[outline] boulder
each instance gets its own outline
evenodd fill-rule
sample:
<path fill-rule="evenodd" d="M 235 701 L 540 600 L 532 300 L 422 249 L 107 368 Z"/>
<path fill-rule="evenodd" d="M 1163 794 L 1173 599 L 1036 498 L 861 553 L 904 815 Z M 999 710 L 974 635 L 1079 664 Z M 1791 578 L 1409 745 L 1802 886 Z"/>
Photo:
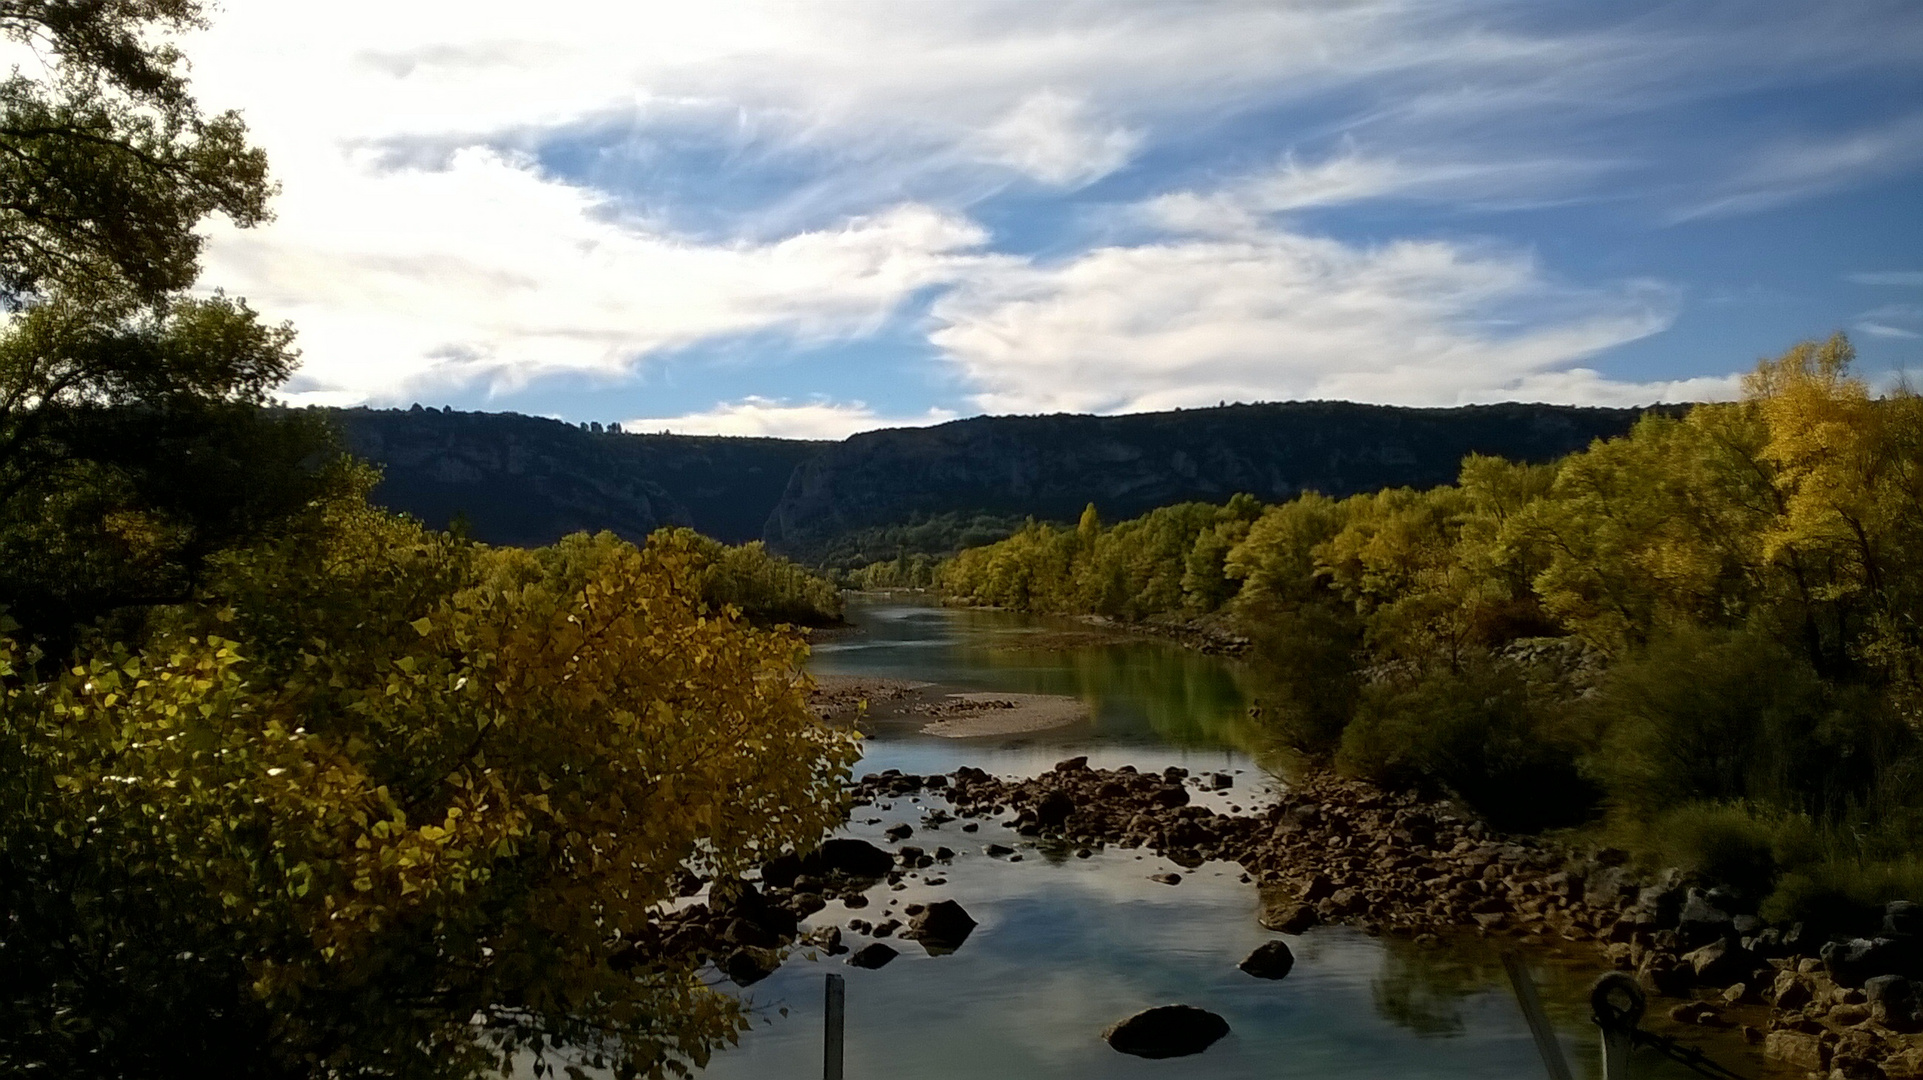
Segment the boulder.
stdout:
<path fill-rule="evenodd" d="M 1075 800 L 1064 791 L 1051 791 L 1038 802 L 1035 809 L 1036 821 L 1041 827 L 1052 829 L 1061 827 L 1076 808 Z"/>
<path fill-rule="evenodd" d="M 962 945 L 978 924 L 958 903 L 952 900 L 942 900 L 928 905 L 917 913 L 912 913 L 909 930 L 904 936 L 918 940 L 929 953 L 936 955 L 953 952 Z"/>
<path fill-rule="evenodd" d="M 1185 1005 L 1170 1005 L 1149 1008 L 1115 1023 L 1103 1032 L 1103 1037 L 1114 1050 L 1140 1057 L 1157 1059 L 1199 1054 L 1229 1032 L 1229 1025 L 1222 1017 L 1206 1010 Z"/>
<path fill-rule="evenodd" d="M 1847 987 L 1861 987 L 1871 978 L 1882 975 L 1911 973 L 1915 966 L 1914 950 L 1909 940 L 1891 938 L 1859 939 L 1844 941 L 1831 941 L 1822 946 L 1819 956 L 1826 971 L 1837 984 Z"/>
<path fill-rule="evenodd" d="M 793 853 L 786 853 L 762 865 L 761 876 L 765 885 L 782 888 L 791 887 L 802 873 L 803 865 L 801 857 Z"/>
<path fill-rule="evenodd" d="M 895 860 L 889 852 L 866 841 L 852 838 L 830 839 L 803 860 L 808 872 L 833 872 L 859 878 L 882 878 L 895 866 Z"/>
<path fill-rule="evenodd" d="M 1764 1047 L 1766 1056 L 1807 1072 L 1820 1072 L 1828 1064 L 1829 1048 L 1821 1042 L 1816 1035 L 1795 1031 L 1770 1031 L 1765 1040 Z"/>
<path fill-rule="evenodd" d="M 1298 935 L 1320 923 L 1320 916 L 1312 904 L 1296 903 L 1266 907 L 1258 918 L 1259 924 L 1266 929 L 1282 933 Z"/>
<path fill-rule="evenodd" d="M 1717 906 L 1703 890 L 1691 887 L 1687 893 L 1680 909 L 1676 924 L 1678 937 L 1684 949 L 1693 949 L 1733 935 L 1733 917 Z"/>
<path fill-rule="evenodd" d="M 1881 936 L 1892 938 L 1914 937 L 1923 936 L 1923 908 L 1914 902 L 1901 900 L 1887 904 Z"/>
<path fill-rule="evenodd" d="M 1813 994 L 1806 977 L 1793 970 L 1787 969 L 1777 972 L 1771 991 L 1771 999 L 1778 1009 L 1787 1011 L 1801 1008 L 1812 1000 Z"/>
<path fill-rule="evenodd" d="M 1908 979 L 1899 975 L 1884 975 L 1871 978 L 1865 982 L 1864 989 L 1872 1020 L 1896 1031 L 1913 1032 L 1918 1029 L 1918 1010 L 1914 987 Z"/>
<path fill-rule="evenodd" d="M 888 839 L 898 842 L 907 838 L 912 835 L 914 831 L 913 827 L 905 823 L 898 823 L 885 830 L 884 834 Z"/>
<path fill-rule="evenodd" d="M 1247 956 L 1238 966 L 1240 970 L 1258 978 L 1274 980 L 1283 978 L 1291 972 L 1294 962 L 1293 953 L 1285 942 L 1277 940 L 1264 943 Z"/>
<path fill-rule="evenodd" d="M 1717 939 L 1686 954 L 1683 958 L 1693 972 L 1698 983 L 1705 986 L 1724 987 L 1748 979 L 1763 962 L 1753 954 L 1723 939 Z"/>
<path fill-rule="evenodd" d="M 880 942 L 874 942 L 854 952 L 847 962 L 851 965 L 866 969 L 877 969 L 883 967 L 899 955 L 897 950 Z"/>
<path fill-rule="evenodd" d="M 1150 880 L 1167 885 L 1179 885 L 1182 879 L 1181 874 L 1172 872 L 1163 872 L 1150 875 Z"/>
<path fill-rule="evenodd" d="M 755 948 L 741 948 L 731 953 L 720 966 L 730 980 L 741 986 L 748 986 L 765 978 L 778 967 L 778 959 L 771 951 Z"/>

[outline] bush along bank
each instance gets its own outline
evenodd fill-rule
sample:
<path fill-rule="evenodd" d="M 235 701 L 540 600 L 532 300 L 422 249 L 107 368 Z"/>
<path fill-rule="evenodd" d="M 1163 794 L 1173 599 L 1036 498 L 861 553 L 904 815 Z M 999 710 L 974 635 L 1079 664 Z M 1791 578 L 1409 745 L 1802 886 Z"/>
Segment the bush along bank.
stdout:
<path fill-rule="evenodd" d="M 1091 851 L 1102 847 L 1144 848 L 1188 868 L 1219 860 L 1238 863 L 1263 890 L 1262 925 L 1288 934 L 1336 923 L 1417 939 L 1460 932 L 1590 944 L 1605 965 L 1634 973 L 1647 991 L 1675 999 L 1671 1019 L 1714 1027 L 1732 1026 L 1724 1014 L 1737 1006 L 1767 1006 L 1767 1020 L 1742 1032 L 1771 1056 L 1820 1076 L 1872 1080 L 1923 1078 L 1923 1018 L 1911 980 L 1923 980 L 1923 917 L 1907 902 L 1891 903 L 1871 925 L 1826 927 L 1768 924 L 1740 896 L 1674 869 L 1639 875 L 1622 850 L 1570 848 L 1537 838 L 1504 835 L 1452 805 L 1321 772 L 1296 781 L 1277 802 L 1258 811 L 1223 814 L 1191 802 L 1190 788 L 1224 785 L 1228 776 L 1189 777 L 1178 767 L 1159 773 L 1091 769 L 1078 757 L 1032 779 L 1004 780 L 967 766 L 945 777 L 871 773 L 854 786 L 856 804 L 926 792 L 944 795 L 959 818 L 1004 817 L 1023 835 Z"/>

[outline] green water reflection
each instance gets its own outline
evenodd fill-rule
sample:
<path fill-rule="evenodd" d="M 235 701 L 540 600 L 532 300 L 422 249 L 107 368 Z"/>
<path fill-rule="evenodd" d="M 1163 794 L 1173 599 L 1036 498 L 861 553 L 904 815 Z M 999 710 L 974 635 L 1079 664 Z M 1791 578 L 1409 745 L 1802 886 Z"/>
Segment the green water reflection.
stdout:
<path fill-rule="evenodd" d="M 1077 735 L 1100 742 L 1234 749 L 1258 758 L 1269 751 L 1247 713 L 1253 697 L 1248 676 L 1238 664 L 1155 639 L 1125 639 L 1060 648 L 1049 645 L 1066 631 L 1088 637 L 1086 626 L 1001 612 L 949 609 L 894 600 L 856 599 L 850 606 L 850 618 L 860 628 L 856 635 L 816 647 L 814 669 L 820 673 L 876 675 L 935 682 L 961 690 L 1068 695 L 1088 703 L 1092 730 Z"/>

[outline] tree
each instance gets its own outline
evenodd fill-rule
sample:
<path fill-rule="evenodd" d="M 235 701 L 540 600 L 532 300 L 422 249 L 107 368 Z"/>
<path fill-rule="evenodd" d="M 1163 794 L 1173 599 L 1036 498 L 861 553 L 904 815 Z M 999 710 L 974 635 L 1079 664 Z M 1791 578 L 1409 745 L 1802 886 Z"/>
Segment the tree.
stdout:
<path fill-rule="evenodd" d="M 55 294 L 93 299 L 120 296 L 155 305 L 195 282 L 202 240 L 194 229 L 209 213 L 223 213 L 243 228 L 265 220 L 270 192 L 264 152 L 247 144 L 245 125 L 233 111 L 203 118 L 180 75 L 181 56 L 165 35 L 201 25 L 201 4 L 194 0 L 6 0 L 0 3 L 0 33 L 49 55 L 54 67 L 42 80 L 15 71 L 0 87 L 0 302 L 16 308 Z"/>
<path fill-rule="evenodd" d="M 784 850 L 811 847 L 843 817 L 841 787 L 854 745 L 806 712 L 797 638 L 755 630 L 701 602 L 699 556 L 672 537 L 643 551 L 609 536 L 575 536 L 546 551 L 488 550 L 386 515 L 346 496 L 318 507 L 295 535 L 230 556 L 209 588 L 224 603 L 174 608 L 145 648 L 103 647 L 49 682 L 22 684 L 19 649 L 0 639 L 0 755 L 8 812 L 0 817 L 0 1069 L 62 1075 L 469 1076 L 529 1052 L 583 1067 L 600 1058 L 621 1074 L 673 1072 L 736 1035 L 741 1005 L 702 987 L 692 959 L 650 947 L 652 922 L 687 870 L 728 878 Z"/>
<path fill-rule="evenodd" d="M 0 33 L 37 50 L 50 64 L 41 79 L 17 71 L 0 86 L 0 303 L 19 313 L 0 335 L 0 597 L 34 640 L 62 653 L 77 628 L 118 610 L 187 599 L 213 553 L 264 534 L 324 489 L 332 438 L 316 420 L 263 413 L 270 391 L 295 369 L 291 328 L 263 325 L 243 301 L 181 296 L 197 275 L 201 220 L 219 211 L 244 228 L 264 220 L 269 192 L 264 154 L 248 145 L 238 114 L 202 117 L 179 72 L 183 61 L 166 36 L 200 24 L 200 5 L 192 0 L 12 0 L 0 3 Z"/>

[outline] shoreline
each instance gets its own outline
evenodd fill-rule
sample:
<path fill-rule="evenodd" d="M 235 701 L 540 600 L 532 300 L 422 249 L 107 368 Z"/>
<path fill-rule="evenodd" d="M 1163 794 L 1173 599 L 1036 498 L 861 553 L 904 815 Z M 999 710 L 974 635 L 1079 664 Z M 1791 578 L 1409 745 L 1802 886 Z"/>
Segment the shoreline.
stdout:
<path fill-rule="evenodd" d="M 1002 816 L 1024 837 L 1086 849 L 1145 848 L 1188 868 L 1213 860 L 1239 863 L 1262 897 L 1261 926 L 1288 935 L 1335 923 L 1430 944 L 1461 933 L 1592 949 L 1600 967 L 1631 973 L 1650 996 L 1650 1018 L 1665 1016 L 1675 1027 L 1737 1032 L 1771 1060 L 1816 1076 L 1900 1080 L 1923 1078 L 1923 1018 L 1906 980 L 1876 980 L 1903 963 L 1896 948 L 1859 939 L 1834 949 L 1823 938 L 1718 908 L 1719 899 L 1671 869 L 1647 878 L 1634 873 L 1622 851 L 1569 849 L 1540 839 L 1504 837 L 1450 807 L 1319 772 L 1300 778 L 1271 807 L 1227 815 L 1190 803 L 1189 788 L 1203 785 L 1180 768 L 1145 774 L 1132 769 L 1094 770 L 1075 757 L 1034 778 L 1005 781 L 965 766 L 947 777 L 867 776 L 856 786 L 857 803 L 926 789 L 950 799 L 958 817 Z M 1893 906 L 1889 920 L 1910 920 Z"/>
<path fill-rule="evenodd" d="M 876 676 L 816 675 L 814 688 L 809 695 L 809 706 L 819 718 L 833 722 L 853 722 L 860 726 L 897 728 L 948 739 L 990 738 L 1039 733 L 1074 726 L 1090 719 L 1088 704 L 1070 695 L 959 691 L 935 683 Z"/>

